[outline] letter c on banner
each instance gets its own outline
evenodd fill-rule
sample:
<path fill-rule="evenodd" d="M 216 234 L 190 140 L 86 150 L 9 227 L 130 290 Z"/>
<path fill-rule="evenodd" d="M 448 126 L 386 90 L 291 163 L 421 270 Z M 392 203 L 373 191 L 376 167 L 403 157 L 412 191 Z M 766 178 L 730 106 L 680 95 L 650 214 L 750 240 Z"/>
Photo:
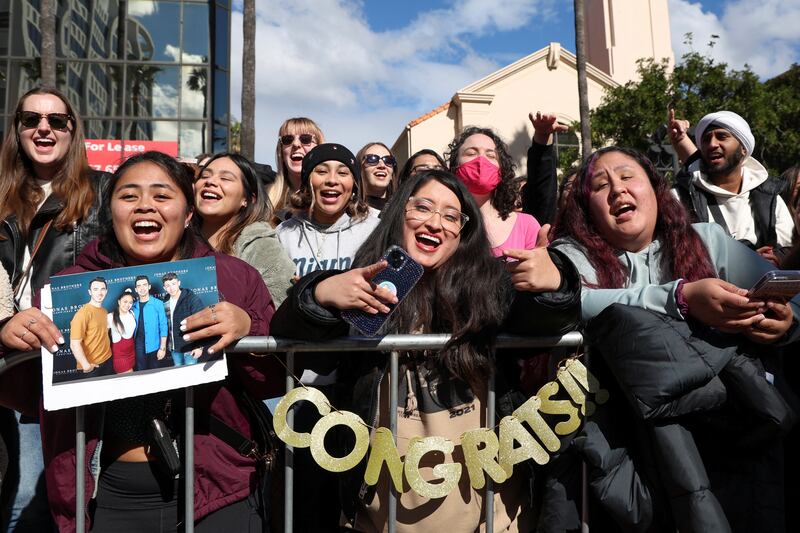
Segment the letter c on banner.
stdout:
<path fill-rule="evenodd" d="M 331 412 L 331 408 L 325 395 L 317 389 L 298 387 L 287 393 L 281 400 L 277 406 L 274 415 L 273 420 L 276 433 L 281 440 L 287 444 L 299 448 L 305 448 L 311 446 L 311 435 L 307 433 L 298 433 L 288 426 L 286 418 L 289 408 L 295 403 L 302 400 L 310 401 L 316 406 L 321 415 L 327 415 Z"/>

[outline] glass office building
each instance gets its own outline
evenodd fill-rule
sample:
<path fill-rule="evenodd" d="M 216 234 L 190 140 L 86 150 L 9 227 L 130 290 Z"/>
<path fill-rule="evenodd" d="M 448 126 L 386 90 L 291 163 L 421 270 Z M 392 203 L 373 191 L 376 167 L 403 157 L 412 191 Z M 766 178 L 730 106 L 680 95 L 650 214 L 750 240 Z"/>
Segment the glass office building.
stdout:
<path fill-rule="evenodd" d="M 129 145 L 139 141 L 163 141 L 180 155 L 190 157 L 227 148 L 229 133 L 230 51 L 230 0 L 57 0 L 56 41 L 57 85 L 68 97 L 84 119 L 87 139 L 116 140 Z M 19 96 L 40 83 L 40 0 L 0 0 L 0 99 L 4 104 L 0 125 L 3 134 L 9 126 Z"/>

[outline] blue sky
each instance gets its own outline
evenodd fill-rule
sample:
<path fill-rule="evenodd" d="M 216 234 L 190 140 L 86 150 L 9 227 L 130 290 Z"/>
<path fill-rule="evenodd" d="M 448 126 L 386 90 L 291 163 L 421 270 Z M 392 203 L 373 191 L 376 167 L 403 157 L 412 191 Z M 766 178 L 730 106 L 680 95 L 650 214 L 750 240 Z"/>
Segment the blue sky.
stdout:
<path fill-rule="evenodd" d="M 573 3 L 568 0 L 505 0 L 499 4 L 482 0 L 391 1 L 375 0 L 257 0 L 257 103 L 256 160 L 274 165 L 275 140 L 280 122 L 291 116 L 309 116 L 321 126 L 328 140 L 343 143 L 356 152 L 364 143 L 379 140 L 391 146 L 407 122 L 449 100 L 458 89 L 555 41 L 574 51 Z M 711 33 L 721 36 L 710 55 L 734 68 L 743 68 L 746 63 L 762 78 L 770 78 L 800 60 L 800 40 L 796 36 L 800 23 L 800 0 L 667 0 L 670 12 L 670 29 L 675 57 L 679 58 L 688 49 L 683 43 L 683 33 L 693 32 L 696 50 L 703 51 Z M 238 117 L 240 80 L 235 68 L 232 78 L 232 114 Z M 232 65 L 241 64 L 241 32 L 233 30 Z M 235 11 L 232 24 L 234 29 L 241 26 L 241 13 Z"/>

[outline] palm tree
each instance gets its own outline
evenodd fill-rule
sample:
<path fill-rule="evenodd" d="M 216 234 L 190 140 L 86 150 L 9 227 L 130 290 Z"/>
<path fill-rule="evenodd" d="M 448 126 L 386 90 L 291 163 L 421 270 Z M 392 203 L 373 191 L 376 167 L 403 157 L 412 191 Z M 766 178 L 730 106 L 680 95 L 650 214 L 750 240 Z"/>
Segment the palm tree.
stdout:
<path fill-rule="evenodd" d="M 586 58 L 584 0 L 574 0 L 575 24 L 576 46 L 576 57 L 578 80 L 579 104 L 581 131 L 582 159 L 586 160 L 591 153 L 592 148 L 591 143 L 591 131 L 589 117 L 588 90 L 586 72 Z"/>
<path fill-rule="evenodd" d="M 255 27 L 256 23 L 255 0 L 243 0 L 243 47 L 242 62 L 241 127 L 240 132 L 241 154 L 252 160 L 254 155 L 255 136 L 254 127 L 255 101 Z"/>
<path fill-rule="evenodd" d="M 56 15 L 57 9 L 56 4 L 56 0 L 41 0 L 40 24 L 41 38 L 41 77 L 43 85 L 51 87 L 56 87 Z"/>
<path fill-rule="evenodd" d="M 160 67 L 142 64 L 129 67 L 128 74 L 132 80 L 130 93 L 131 105 L 131 110 L 130 115 L 136 118 L 141 117 L 141 109 L 143 106 L 147 108 L 147 115 L 144 115 L 149 118 L 152 113 L 152 99 L 153 87 L 156 75 L 162 70 Z M 135 141 L 138 137 L 135 121 L 131 126 L 130 139 Z"/>
<path fill-rule="evenodd" d="M 203 107 L 202 114 L 203 118 L 201 140 L 202 146 L 201 153 L 206 153 L 206 145 L 207 141 L 206 136 L 207 126 L 206 122 L 207 114 L 207 69 L 204 67 L 193 67 L 191 70 L 186 82 L 188 90 L 199 92 L 203 98 Z M 208 63 L 208 58 L 204 56 L 202 59 L 203 63 Z"/>

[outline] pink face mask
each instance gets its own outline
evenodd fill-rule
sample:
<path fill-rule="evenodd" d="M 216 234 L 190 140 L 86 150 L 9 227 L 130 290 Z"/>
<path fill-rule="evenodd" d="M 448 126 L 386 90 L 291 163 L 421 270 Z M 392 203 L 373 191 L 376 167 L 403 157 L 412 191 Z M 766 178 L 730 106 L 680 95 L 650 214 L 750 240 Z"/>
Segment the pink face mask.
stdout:
<path fill-rule="evenodd" d="M 499 167 L 483 156 L 479 156 L 459 166 L 455 169 L 455 174 L 464 184 L 469 191 L 475 195 L 486 195 L 490 193 L 497 187 L 501 180 Z"/>

